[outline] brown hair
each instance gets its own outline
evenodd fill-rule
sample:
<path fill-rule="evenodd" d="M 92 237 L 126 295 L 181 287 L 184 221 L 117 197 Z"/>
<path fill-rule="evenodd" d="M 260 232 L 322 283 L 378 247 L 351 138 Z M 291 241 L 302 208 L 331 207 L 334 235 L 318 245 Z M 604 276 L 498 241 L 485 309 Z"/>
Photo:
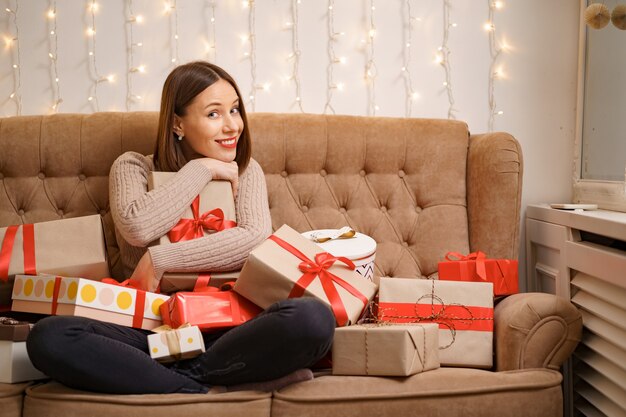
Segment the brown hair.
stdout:
<path fill-rule="evenodd" d="M 235 90 L 239 99 L 239 111 L 243 121 L 244 127 L 237 144 L 235 161 L 237 162 L 240 175 L 248 165 L 251 155 L 251 144 L 246 114 L 242 97 L 234 79 L 223 69 L 213 64 L 202 61 L 195 61 L 176 67 L 168 76 L 163 86 L 156 144 L 153 157 L 156 169 L 163 171 L 178 171 L 188 162 L 185 158 L 173 131 L 174 115 L 184 116 L 189 105 L 197 95 L 216 82 L 221 79 L 227 81 Z"/>

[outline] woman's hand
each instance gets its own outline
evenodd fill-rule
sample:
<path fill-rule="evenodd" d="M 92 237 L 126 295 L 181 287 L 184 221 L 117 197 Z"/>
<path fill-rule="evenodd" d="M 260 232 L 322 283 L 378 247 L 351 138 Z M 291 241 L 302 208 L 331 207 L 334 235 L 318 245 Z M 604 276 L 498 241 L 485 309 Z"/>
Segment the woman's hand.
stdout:
<path fill-rule="evenodd" d="M 234 197 L 236 196 L 239 178 L 238 166 L 235 160 L 229 163 L 210 158 L 201 158 L 200 160 L 210 171 L 214 180 L 226 180 L 231 182 Z"/>
<path fill-rule="evenodd" d="M 146 251 L 142 257 L 139 261 L 133 273 L 130 278 L 133 281 L 137 282 L 142 290 L 153 292 L 156 290 L 156 275 L 154 271 L 154 267 L 149 251 Z"/>

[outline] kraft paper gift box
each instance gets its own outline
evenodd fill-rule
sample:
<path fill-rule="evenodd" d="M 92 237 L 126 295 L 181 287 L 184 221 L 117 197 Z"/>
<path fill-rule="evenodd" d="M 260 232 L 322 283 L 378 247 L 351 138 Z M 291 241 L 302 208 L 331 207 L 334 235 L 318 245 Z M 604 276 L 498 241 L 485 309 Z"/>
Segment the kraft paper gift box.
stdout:
<path fill-rule="evenodd" d="M 101 219 L 99 215 L 92 215 L 45 222 L 12 226 L 0 228 L 0 307 L 9 307 L 15 274 L 31 274 L 44 273 L 68 276 L 81 276 L 91 279 L 98 279 L 110 276 Z"/>
<path fill-rule="evenodd" d="M 191 273 L 165 273 L 161 280 L 159 288 L 162 293 L 170 294 L 180 291 L 192 291 L 197 288 L 210 287 L 219 288 L 225 284 L 235 282 L 239 275 L 240 271 L 234 271 L 230 272 Z"/>
<path fill-rule="evenodd" d="M 439 344 L 437 324 L 429 324 L 415 325 L 407 324 L 389 325 L 365 324 L 345 327 L 336 329 L 332 349 L 332 372 L 336 375 L 407 376 L 434 369 L 440 367 L 438 352 Z"/>
<path fill-rule="evenodd" d="M 192 205 L 185 210 L 179 222 L 170 232 L 159 239 L 155 244 L 167 244 L 177 241 L 188 240 L 236 226 L 235 208 L 231 182 L 214 180 L 209 182 L 200 193 Z M 150 172 L 148 179 L 148 189 L 150 190 L 164 185 L 177 174 L 172 172 Z"/>
<path fill-rule="evenodd" d="M 162 326 L 152 330 L 158 333 L 148 335 L 147 338 L 151 357 L 159 362 L 166 363 L 180 360 L 193 358 L 205 352 L 205 347 L 203 338 L 199 328 L 196 326 L 189 326 L 173 329 L 168 326 Z"/>
<path fill-rule="evenodd" d="M 310 231 L 302 233 L 302 235 L 315 242 L 323 249 L 335 256 L 344 256 L 351 260 L 355 265 L 355 271 L 370 281 L 374 281 L 374 263 L 377 245 L 376 241 L 369 236 L 355 231 L 349 227 L 345 227 L 340 229 L 323 229 Z"/>
<path fill-rule="evenodd" d="M 355 272 L 353 264 L 347 259 L 335 259 L 320 247 L 287 225 L 283 225 L 271 236 L 251 252 L 234 286 L 234 290 L 257 305 L 264 309 L 281 300 L 303 296 L 317 298 L 332 309 L 338 326 L 344 326 L 357 321 L 377 290 L 377 286 Z"/>
<path fill-rule="evenodd" d="M 233 291 L 220 291 L 214 288 L 208 288 L 204 291 L 194 292 L 180 292 L 173 294 L 169 300 L 160 306 L 164 324 L 177 328 L 187 323 L 198 327 L 204 332 L 216 331 L 233 327 L 240 325 L 258 315 L 262 310 L 251 302 Z"/>
<path fill-rule="evenodd" d="M 515 294 L 519 292 L 518 285 L 518 261 L 507 259 L 488 259 L 486 255 L 479 251 L 468 255 L 464 255 L 454 252 L 447 253 L 445 257 L 446 261 L 438 262 L 438 274 L 440 280 L 476 282 L 492 282 L 494 285 L 494 295 L 497 296 Z"/>
<path fill-rule="evenodd" d="M 439 358 L 442 366 L 458 366 L 484 368 L 491 368 L 493 363 L 493 283 L 464 282 L 421 279 L 381 278 L 379 294 L 378 319 L 384 322 L 407 323 L 439 323 Z"/>
<path fill-rule="evenodd" d="M 42 373 L 34 367 L 29 358 L 27 353 L 25 341 L 17 342 L 0 340 L 0 383 L 15 383 L 48 378 L 45 374 Z"/>
<path fill-rule="evenodd" d="M 74 277 L 64 277 L 48 275 L 31 276 L 27 275 L 16 275 L 14 284 L 12 310 L 42 314 L 81 316 L 126 326 L 150 330 L 162 325 L 159 306 L 169 299 L 169 296 L 143 291 L 120 285 L 116 285 Z"/>
<path fill-rule="evenodd" d="M 171 232 L 163 236 L 152 244 L 169 244 L 173 241 L 184 241 L 210 234 L 236 226 L 236 216 L 232 186 L 229 181 L 213 180 L 207 184 L 193 203 L 183 214 L 181 219 Z M 172 293 L 178 291 L 192 291 L 199 273 L 165 272 L 161 280 L 160 290 L 165 293 Z M 148 190 L 163 186 L 177 174 L 170 172 L 158 172 L 154 171 L 149 174 L 148 181 Z"/>
<path fill-rule="evenodd" d="M 32 325 L 26 322 L 22 322 L 11 318 L 5 317 L 0 317 L 0 340 L 10 341 L 17 342 L 26 341 L 28 335 L 32 326 Z"/>

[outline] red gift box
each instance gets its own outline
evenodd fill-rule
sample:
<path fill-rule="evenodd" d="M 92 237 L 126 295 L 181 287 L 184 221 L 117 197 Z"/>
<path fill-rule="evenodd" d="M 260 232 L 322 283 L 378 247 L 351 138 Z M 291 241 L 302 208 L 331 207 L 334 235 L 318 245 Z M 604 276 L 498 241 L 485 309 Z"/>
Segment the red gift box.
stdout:
<path fill-rule="evenodd" d="M 238 326 L 258 315 L 263 310 L 243 297 L 232 291 L 220 291 L 212 287 L 207 287 L 205 291 L 189 292 L 180 292 L 173 294 L 169 300 L 161 305 L 160 309 L 164 324 L 177 328 L 186 323 L 197 326 L 203 331 L 215 331 Z"/>
<path fill-rule="evenodd" d="M 488 259 L 486 255 L 480 251 L 465 255 L 455 252 L 448 252 L 445 257 L 446 261 L 438 263 L 439 280 L 454 281 L 491 282 L 494 284 L 494 295 L 511 295 L 519 292 L 518 283 L 518 261 L 506 259 Z"/>

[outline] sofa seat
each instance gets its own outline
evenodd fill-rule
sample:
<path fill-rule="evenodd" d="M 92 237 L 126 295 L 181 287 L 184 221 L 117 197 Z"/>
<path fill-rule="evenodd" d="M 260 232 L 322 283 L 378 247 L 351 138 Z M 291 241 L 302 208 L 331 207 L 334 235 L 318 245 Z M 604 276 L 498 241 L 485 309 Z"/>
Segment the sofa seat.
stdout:
<path fill-rule="evenodd" d="M 484 416 L 487 408 L 490 415 L 503 417 L 510 416 L 531 416 L 535 417 L 560 415 L 562 403 L 561 381 L 562 377 L 559 372 L 543 368 L 498 372 L 464 368 L 440 368 L 405 378 L 338 376 L 323 376 L 312 381 L 290 386 L 274 393 L 272 408 L 272 417 L 305 417 L 340 416 L 344 417 L 383 416 L 393 417 L 414 415 L 425 416 L 465 417 Z"/>
<path fill-rule="evenodd" d="M 24 383 L 10 384 L 0 383 L 0 414 L 4 417 L 20 417 L 22 414 L 22 408 L 25 389 L 32 383 Z"/>
<path fill-rule="evenodd" d="M 170 417 L 174 416 L 199 417 L 215 416 L 226 417 L 270 417 L 271 393 L 252 391 L 245 391 L 217 394 L 123 395 L 100 394 L 72 389 L 53 381 L 27 388 L 24 404 L 23 417 L 84 417 L 88 416 L 111 417 Z"/>

